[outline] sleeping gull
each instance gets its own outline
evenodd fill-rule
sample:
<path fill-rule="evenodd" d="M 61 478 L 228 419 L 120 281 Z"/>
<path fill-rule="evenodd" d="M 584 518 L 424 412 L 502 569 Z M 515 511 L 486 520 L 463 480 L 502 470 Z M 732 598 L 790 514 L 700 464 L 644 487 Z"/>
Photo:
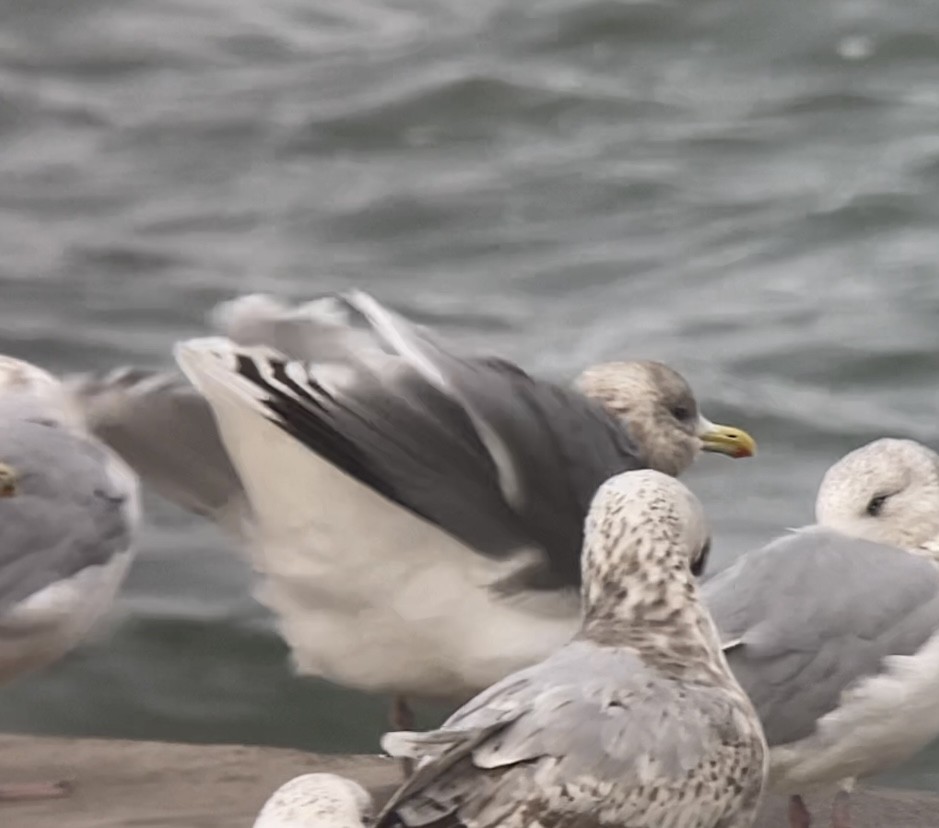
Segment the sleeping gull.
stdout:
<path fill-rule="evenodd" d="M 265 803 L 252 828 L 360 828 L 371 821 L 373 810 L 371 797 L 363 787 L 352 780 L 329 773 L 310 773 L 293 778 L 277 789 Z"/>
<path fill-rule="evenodd" d="M 827 471 L 816 498 L 816 525 L 777 540 L 762 549 L 747 554 L 704 586 L 703 595 L 724 638 L 728 662 L 760 714 L 771 751 L 770 789 L 790 795 L 790 825 L 807 828 L 810 817 L 800 794 L 814 787 L 839 785 L 831 818 L 833 827 L 848 828 L 849 793 L 856 778 L 873 775 L 907 759 L 939 735 L 939 455 L 912 440 L 880 439 L 849 454 Z"/>
<path fill-rule="evenodd" d="M 579 379 L 579 391 L 534 379 L 513 364 L 494 358 L 463 358 L 365 294 L 356 292 L 289 309 L 264 297 L 243 297 L 216 314 L 216 322 L 229 336 L 189 342 L 177 347 L 178 361 L 199 392 L 170 376 L 126 370 L 109 377 L 78 378 L 73 386 L 96 432 L 160 491 L 188 508 L 210 516 L 246 542 L 256 568 L 266 576 L 260 596 L 274 611 L 300 671 L 364 690 L 397 695 L 395 727 L 413 726 L 401 696 L 412 695 L 461 702 L 508 673 L 542 658 L 573 636 L 578 624 L 579 557 L 585 511 L 598 485 L 614 473 L 647 465 L 678 475 L 702 449 L 739 457 L 754 453 L 754 441 L 745 432 L 707 422 L 684 378 L 658 362 L 615 363 L 589 369 Z"/>
<path fill-rule="evenodd" d="M 0 596 L 0 684 L 54 661 L 78 644 L 110 606 L 132 561 L 132 546 L 139 519 L 136 478 L 123 461 L 87 433 L 80 415 L 59 381 L 35 366 L 7 357 L 0 357 Z M 69 792 L 65 782 L 0 786 L 0 800 L 59 797 Z"/>
<path fill-rule="evenodd" d="M 766 747 L 755 711 L 728 668 L 713 623 L 698 598 L 695 576 L 703 569 L 711 540 L 701 504 L 681 482 L 649 469 L 618 475 L 600 487 L 587 516 L 583 557 L 583 625 L 577 637 L 543 661 L 503 679 L 455 712 L 439 730 L 426 733 L 388 733 L 381 744 L 392 755 L 420 759 L 417 771 L 391 798 L 375 821 L 375 828 L 434 825 L 438 828 L 511 828 L 596 826 L 710 828 L 742 828 L 753 825 L 766 769 Z"/>

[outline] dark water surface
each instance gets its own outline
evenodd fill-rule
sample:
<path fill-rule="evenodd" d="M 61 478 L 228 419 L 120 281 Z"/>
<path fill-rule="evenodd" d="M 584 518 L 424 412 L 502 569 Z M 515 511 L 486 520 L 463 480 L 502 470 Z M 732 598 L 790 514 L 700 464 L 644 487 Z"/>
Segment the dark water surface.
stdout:
<path fill-rule="evenodd" d="M 185 0 L 0 0 L 0 349 L 62 371 L 122 364 L 169 365 L 172 342 L 202 332 L 204 314 L 215 302 L 245 291 L 270 291 L 295 299 L 357 284 L 465 345 L 503 354 L 544 375 L 565 378 L 596 359 L 643 355 L 669 361 L 689 376 L 711 419 L 743 425 L 761 442 L 759 460 L 739 464 L 707 456 L 688 477 L 714 519 L 716 567 L 786 527 L 808 522 L 820 474 L 840 454 L 879 435 L 905 435 L 939 446 L 939 236 L 939 14 L 934 0 L 838 0 L 650 2 L 463 0 Z M 152 498 L 149 530 L 110 630 L 50 670 L 0 692 L 0 729 L 280 744 L 327 750 L 372 749 L 384 722 L 384 703 L 293 676 L 267 616 L 248 596 L 249 572 L 213 530 Z M 939 754 L 933 752 L 890 779 L 905 785 L 939 786 Z"/>

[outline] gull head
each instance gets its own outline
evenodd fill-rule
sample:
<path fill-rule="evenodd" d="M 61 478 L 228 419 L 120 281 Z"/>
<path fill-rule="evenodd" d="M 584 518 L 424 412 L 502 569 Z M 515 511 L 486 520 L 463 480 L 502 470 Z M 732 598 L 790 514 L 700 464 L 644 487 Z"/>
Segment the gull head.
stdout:
<path fill-rule="evenodd" d="M 694 601 L 694 577 L 703 573 L 710 549 L 709 525 L 700 502 L 686 486 L 674 478 L 653 470 L 625 472 L 608 480 L 598 490 L 592 502 L 585 525 L 585 539 L 582 560 L 584 612 L 587 619 L 593 616 L 637 623 L 666 618 Z"/>
<path fill-rule="evenodd" d="M 363 787 L 352 780 L 334 774 L 324 773 L 310 773 L 293 778 L 277 789 L 265 803 L 254 824 L 254 828 L 362 828 L 370 822 L 373 816 L 373 803 L 371 797 Z"/>
<path fill-rule="evenodd" d="M 920 443 L 905 439 L 883 438 L 850 452 L 827 471 L 819 488 L 816 501 L 816 519 L 818 524 L 849 536 L 912 550 L 924 550 L 939 555 L 939 455 Z"/>
<path fill-rule="evenodd" d="M 85 422 L 78 405 L 62 382 L 50 373 L 30 363 L 10 356 L 0 355 L 0 405 L 9 405 L 19 414 L 51 421 L 58 425 L 80 432 L 85 432 Z"/>
<path fill-rule="evenodd" d="M 737 427 L 714 424 L 703 416 L 693 393 L 685 378 L 668 366 L 655 361 L 629 361 L 600 364 L 587 369 L 575 380 L 575 387 L 585 395 L 597 402 L 624 424 L 650 468 L 675 476 L 686 470 L 701 451 L 720 453 L 735 458 L 751 457 L 756 452 L 756 441 L 745 431 Z"/>
<path fill-rule="evenodd" d="M 50 373 L 32 364 L 10 356 L 0 355 L 0 395 L 8 393 L 35 393 L 40 394 L 48 390 L 61 389 L 61 383 Z"/>

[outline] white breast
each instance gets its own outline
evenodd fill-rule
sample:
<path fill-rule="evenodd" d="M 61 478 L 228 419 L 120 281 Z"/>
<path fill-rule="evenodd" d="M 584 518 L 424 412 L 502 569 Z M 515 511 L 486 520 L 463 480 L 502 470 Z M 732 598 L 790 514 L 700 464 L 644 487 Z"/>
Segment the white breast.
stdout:
<path fill-rule="evenodd" d="M 246 405 L 243 399 L 209 381 L 202 388 L 212 401 L 223 439 L 248 493 L 257 521 L 257 539 L 253 553 L 254 566 L 267 577 L 258 595 L 278 616 L 280 629 L 300 671 L 370 691 L 465 698 L 513 671 L 543 658 L 570 639 L 579 627 L 579 601 L 576 591 L 498 598 L 488 588 L 531 558 L 524 549 L 510 561 L 495 561 L 481 556 L 435 526 L 381 496 L 310 451 Z"/>

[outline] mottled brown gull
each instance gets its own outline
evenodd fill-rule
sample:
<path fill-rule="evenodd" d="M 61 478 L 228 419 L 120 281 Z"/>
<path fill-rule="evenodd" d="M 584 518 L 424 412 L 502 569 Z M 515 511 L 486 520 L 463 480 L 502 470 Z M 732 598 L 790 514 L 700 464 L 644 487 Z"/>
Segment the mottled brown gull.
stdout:
<path fill-rule="evenodd" d="M 586 522 L 583 558 L 583 624 L 575 639 L 538 664 L 506 677 L 455 712 L 439 730 L 423 733 L 390 733 L 382 745 L 393 756 L 419 759 L 418 769 L 390 800 L 376 820 L 376 828 L 433 825 L 442 828 L 572 828 L 589 825 L 628 828 L 744 828 L 753 824 L 765 773 L 765 745 L 756 714 L 725 663 L 716 629 L 699 599 L 694 577 L 703 569 L 711 541 L 701 504 L 682 483 L 656 471 L 625 472 L 602 485 L 595 497 Z"/>
<path fill-rule="evenodd" d="M 123 461 L 87 432 L 83 421 L 61 383 L 45 371 L 19 360 L 0 356 L 0 637 L 0 685 L 50 663 L 77 645 L 110 607 L 131 563 L 139 514 L 136 478 Z M 63 783 L 40 783 L 0 786 L 0 800 L 43 798 L 65 795 L 69 789 Z"/>
<path fill-rule="evenodd" d="M 704 449 L 736 457 L 752 454 L 755 444 L 744 431 L 708 423 L 683 377 L 655 362 L 614 363 L 587 370 L 575 390 L 531 377 L 506 360 L 458 356 L 431 335 L 359 292 L 290 308 L 261 297 L 244 297 L 216 316 L 228 337 L 187 342 L 177 349 L 178 361 L 198 390 L 166 376 L 131 371 L 75 381 L 74 388 L 97 433 L 170 498 L 212 517 L 247 540 L 255 567 L 264 574 L 261 598 L 273 608 L 300 671 L 364 690 L 463 701 L 511 671 L 536 661 L 567 641 L 578 627 L 579 556 L 586 508 L 599 483 L 617 472 L 648 466 L 677 475 Z"/>
<path fill-rule="evenodd" d="M 771 750 L 770 789 L 790 795 L 790 821 L 793 828 L 808 828 L 810 817 L 800 794 L 815 787 L 839 785 L 832 814 L 833 827 L 846 828 L 850 824 L 849 793 L 856 779 L 887 770 L 939 738 L 939 455 L 910 440 L 880 439 L 847 455 L 826 473 L 816 498 L 816 523 L 745 555 L 703 587 L 704 597 L 724 638 L 728 662 L 759 712 Z"/>

